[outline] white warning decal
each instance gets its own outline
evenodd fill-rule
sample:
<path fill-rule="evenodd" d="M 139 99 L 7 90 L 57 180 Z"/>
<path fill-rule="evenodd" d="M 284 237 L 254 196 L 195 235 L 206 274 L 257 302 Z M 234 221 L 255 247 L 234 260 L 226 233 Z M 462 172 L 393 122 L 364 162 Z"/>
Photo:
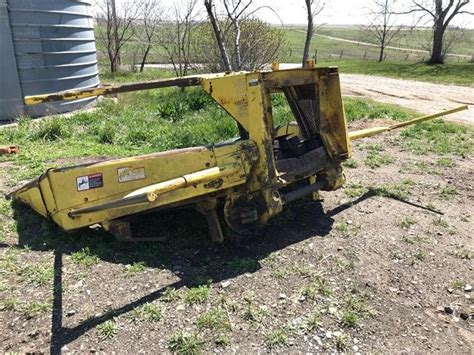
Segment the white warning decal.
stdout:
<path fill-rule="evenodd" d="M 83 191 L 101 187 L 103 186 L 103 178 L 102 173 L 94 173 L 96 174 L 91 174 L 89 175 L 76 177 L 76 186 L 78 191 Z"/>
<path fill-rule="evenodd" d="M 117 169 L 118 176 L 118 180 L 121 184 L 123 182 L 127 182 L 144 179 L 146 178 L 145 169 L 144 167 L 123 167 Z"/>

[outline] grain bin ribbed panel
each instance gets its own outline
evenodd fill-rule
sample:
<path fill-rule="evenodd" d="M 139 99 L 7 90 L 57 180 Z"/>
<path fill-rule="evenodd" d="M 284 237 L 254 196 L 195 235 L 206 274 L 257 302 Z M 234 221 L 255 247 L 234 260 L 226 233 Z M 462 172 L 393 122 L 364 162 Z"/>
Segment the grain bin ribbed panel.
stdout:
<path fill-rule="evenodd" d="M 7 0 L 9 19 L 20 85 L 23 96 L 50 93 L 73 89 L 83 89 L 97 86 L 99 82 L 95 40 L 93 28 L 92 5 L 90 1 L 78 0 Z M 91 102 L 93 98 L 68 102 L 63 102 L 25 107 L 26 113 L 32 116 L 38 116 L 69 111 L 80 108 Z"/>

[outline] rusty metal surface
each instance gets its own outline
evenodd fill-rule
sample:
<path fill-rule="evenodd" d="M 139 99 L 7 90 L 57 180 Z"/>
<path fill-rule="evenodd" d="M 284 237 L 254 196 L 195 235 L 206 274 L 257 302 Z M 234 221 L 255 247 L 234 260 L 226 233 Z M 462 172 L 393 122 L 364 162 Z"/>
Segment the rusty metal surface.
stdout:
<path fill-rule="evenodd" d="M 200 85 L 200 77 L 189 77 L 185 78 L 180 78 L 166 79 L 151 81 L 118 85 L 119 86 L 102 87 L 79 90 L 73 90 L 46 95 L 25 96 L 25 104 L 32 105 L 49 102 L 57 101 L 82 99 L 84 98 L 115 94 L 136 91 L 170 87 L 174 86 L 181 87 Z"/>

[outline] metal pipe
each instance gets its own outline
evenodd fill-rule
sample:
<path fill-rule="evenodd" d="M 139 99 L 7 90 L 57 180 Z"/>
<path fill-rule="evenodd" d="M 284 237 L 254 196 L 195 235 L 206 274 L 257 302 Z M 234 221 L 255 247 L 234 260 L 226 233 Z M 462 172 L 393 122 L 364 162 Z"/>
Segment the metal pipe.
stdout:
<path fill-rule="evenodd" d="M 294 201 L 304 197 L 325 187 L 326 183 L 327 182 L 320 180 L 322 181 L 317 181 L 316 183 L 308 185 L 282 195 L 281 198 L 283 204 L 287 204 Z"/>
<path fill-rule="evenodd" d="M 376 135 L 385 132 L 400 128 L 429 120 L 447 115 L 468 109 L 468 105 L 464 105 L 456 108 L 429 115 L 424 116 L 414 119 L 389 126 L 383 127 L 377 127 L 371 128 L 350 132 L 349 133 L 349 137 L 351 141 L 355 140 Z"/>
<path fill-rule="evenodd" d="M 157 198 L 159 194 L 176 190 L 181 188 L 185 188 L 205 182 L 235 174 L 239 171 L 239 167 L 235 165 L 230 164 L 211 168 L 188 174 L 175 178 L 141 188 L 125 196 L 127 198 L 141 196 L 146 196 L 149 202 L 154 202 Z"/>
<path fill-rule="evenodd" d="M 163 79 L 152 81 L 133 83 L 124 84 L 116 86 L 103 87 L 80 90 L 73 90 L 50 94 L 42 95 L 27 96 L 23 99 L 26 105 L 33 105 L 48 102 L 65 100 L 65 101 L 98 96 L 129 92 L 135 91 L 168 87 L 175 86 L 181 87 L 190 86 L 195 86 L 200 85 L 200 77 L 196 76 L 167 79 Z"/>
<path fill-rule="evenodd" d="M 188 187 L 203 183 L 234 174 L 240 170 L 238 166 L 230 164 L 224 166 L 207 169 L 179 177 L 138 189 L 119 199 L 102 203 L 88 207 L 72 210 L 68 213 L 70 217 L 74 217 L 83 214 L 102 211 L 115 208 L 124 207 L 153 202 L 157 200 L 159 194 L 161 194 L 179 189 Z"/>

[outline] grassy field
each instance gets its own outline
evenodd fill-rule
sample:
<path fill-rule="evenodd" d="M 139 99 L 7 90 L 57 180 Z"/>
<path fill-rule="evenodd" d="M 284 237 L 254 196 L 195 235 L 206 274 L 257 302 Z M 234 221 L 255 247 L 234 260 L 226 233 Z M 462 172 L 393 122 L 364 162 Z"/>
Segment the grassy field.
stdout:
<path fill-rule="evenodd" d="M 341 73 L 367 74 L 384 76 L 401 79 L 407 79 L 424 81 L 445 84 L 453 84 L 469 86 L 474 86 L 474 64 L 470 63 L 449 63 L 441 65 L 427 65 L 423 63 L 397 62 L 383 62 L 379 63 L 360 60 L 336 60 L 332 61 L 322 61 L 317 64 L 321 66 L 335 66 L 339 67 Z"/>

